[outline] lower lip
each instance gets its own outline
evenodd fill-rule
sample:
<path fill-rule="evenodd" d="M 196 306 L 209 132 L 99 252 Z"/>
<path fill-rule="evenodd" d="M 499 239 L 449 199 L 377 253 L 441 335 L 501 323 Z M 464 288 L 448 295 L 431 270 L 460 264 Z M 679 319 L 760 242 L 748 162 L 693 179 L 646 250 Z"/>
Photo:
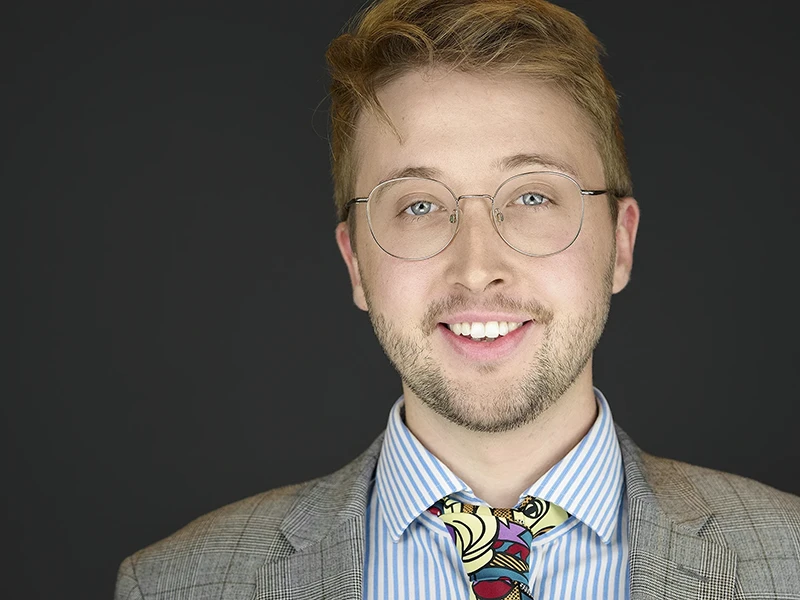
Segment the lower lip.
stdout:
<path fill-rule="evenodd" d="M 449 344 L 461 355 L 471 360 L 486 362 L 494 361 L 504 358 L 512 353 L 520 344 L 533 325 L 534 321 L 528 321 L 513 331 L 490 342 L 484 342 L 461 335 L 457 335 L 444 324 L 439 324 L 439 329 Z"/>

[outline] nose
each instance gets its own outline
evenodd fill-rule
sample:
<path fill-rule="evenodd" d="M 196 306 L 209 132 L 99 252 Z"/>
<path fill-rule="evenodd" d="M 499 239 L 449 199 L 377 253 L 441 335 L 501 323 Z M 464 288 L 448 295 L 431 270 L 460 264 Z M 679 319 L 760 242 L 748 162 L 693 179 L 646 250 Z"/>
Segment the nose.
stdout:
<path fill-rule="evenodd" d="M 508 246 L 497 233 L 491 220 L 495 216 L 491 214 L 492 197 L 488 195 L 459 196 L 459 229 L 451 244 L 443 253 L 449 260 L 447 279 L 449 284 L 463 287 L 476 294 L 485 292 L 492 288 L 509 282 L 511 274 L 510 261 L 515 251 Z"/>

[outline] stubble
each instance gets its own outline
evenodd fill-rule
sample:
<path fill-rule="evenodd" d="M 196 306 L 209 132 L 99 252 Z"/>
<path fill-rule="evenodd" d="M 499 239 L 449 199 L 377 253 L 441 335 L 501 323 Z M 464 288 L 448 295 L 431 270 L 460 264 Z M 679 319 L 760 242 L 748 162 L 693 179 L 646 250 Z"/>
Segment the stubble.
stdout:
<path fill-rule="evenodd" d="M 542 341 L 535 353 L 526 363 L 522 374 L 514 381 L 501 382 L 488 390 L 479 390 L 445 374 L 433 355 L 430 341 L 441 315 L 461 309 L 474 308 L 464 296 L 453 296 L 433 304 L 428 308 L 420 325 L 413 331 L 403 331 L 375 310 L 368 287 L 364 287 L 370 318 L 377 337 L 385 353 L 407 387 L 429 408 L 455 424 L 476 432 L 502 432 L 516 429 L 536 419 L 563 396 L 586 366 L 600 338 L 609 314 L 614 262 L 612 252 L 612 259 L 602 278 L 601 290 L 581 315 L 557 318 L 550 309 L 535 301 L 521 303 L 502 295 L 496 295 L 480 307 L 486 310 L 506 311 L 531 315 L 543 331 Z M 491 375 L 499 367 L 490 363 L 477 367 L 480 375 Z"/>

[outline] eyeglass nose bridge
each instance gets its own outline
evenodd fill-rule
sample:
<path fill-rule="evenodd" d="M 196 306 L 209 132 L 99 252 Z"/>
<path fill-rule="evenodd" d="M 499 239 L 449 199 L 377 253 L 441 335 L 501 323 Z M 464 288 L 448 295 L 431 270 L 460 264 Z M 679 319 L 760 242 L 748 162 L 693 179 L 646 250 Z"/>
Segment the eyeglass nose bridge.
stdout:
<path fill-rule="evenodd" d="M 461 213 L 460 202 L 463 199 L 480 198 L 489 199 L 492 204 L 492 222 L 496 231 L 497 229 L 497 224 L 503 221 L 504 217 L 502 213 L 498 208 L 494 207 L 495 197 L 489 194 L 469 194 L 465 195 L 462 195 L 455 197 L 456 205 L 456 211 L 450 217 L 450 222 L 455 224 L 456 214 Z"/>
<path fill-rule="evenodd" d="M 457 197 L 456 200 L 457 204 L 461 199 L 466 198 L 487 198 L 493 201 L 494 201 L 494 196 L 487 194 L 473 194 L 469 195 L 462 195 Z"/>

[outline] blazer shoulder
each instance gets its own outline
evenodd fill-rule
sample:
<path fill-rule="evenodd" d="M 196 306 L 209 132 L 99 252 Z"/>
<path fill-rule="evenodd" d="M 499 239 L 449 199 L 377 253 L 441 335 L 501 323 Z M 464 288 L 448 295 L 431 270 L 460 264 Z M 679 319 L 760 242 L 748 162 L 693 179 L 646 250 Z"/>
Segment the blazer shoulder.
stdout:
<path fill-rule="evenodd" d="M 644 462 L 654 488 L 658 490 L 660 495 L 670 494 L 677 495 L 687 493 L 686 483 L 710 508 L 712 513 L 720 517 L 731 514 L 739 515 L 755 511 L 763 515 L 782 515 L 789 519 L 794 527 L 800 527 L 800 497 L 747 477 L 669 459 L 643 454 Z"/>
<path fill-rule="evenodd" d="M 350 511 L 358 510 L 364 499 L 381 441 L 380 437 L 362 455 L 338 471 L 306 482 L 273 489 L 224 506 L 195 519 L 171 535 L 135 553 L 124 560 L 118 572 L 116 595 L 117 600 L 154 597 L 164 600 L 180 597 L 207 598 L 251 598 L 257 571 L 267 562 L 280 560 L 295 554 L 301 541 L 298 532 L 303 533 L 315 515 L 335 517 Z"/>
<path fill-rule="evenodd" d="M 626 478 L 629 501 L 635 508 L 630 521 L 633 540 L 644 530 L 649 534 L 633 544 L 649 543 L 655 538 L 672 548 L 690 548 L 696 538 L 702 539 L 709 554 L 705 555 L 704 561 L 723 548 L 735 558 L 736 597 L 761 598 L 790 598 L 800 587 L 800 497 L 746 477 L 655 456 L 640 451 L 626 436 L 622 435 L 623 453 L 627 458 Z M 640 547 L 632 552 L 648 552 Z"/>
<path fill-rule="evenodd" d="M 302 483 L 277 488 L 242 499 L 214 510 L 193 520 L 169 536 L 135 553 L 140 559 L 153 558 L 164 552 L 172 554 L 174 548 L 189 546 L 197 549 L 208 540 L 213 540 L 215 549 L 225 551 L 228 547 L 241 544 L 241 536 L 248 530 L 258 530 L 260 535 L 274 546 L 280 536 L 280 528 L 285 516 L 297 502 L 301 498 L 323 478 L 319 478 Z"/>
<path fill-rule="evenodd" d="M 292 548 L 281 532 L 281 525 L 286 515 L 300 498 L 320 480 L 313 480 L 304 483 L 274 489 L 229 504 L 197 518 L 169 536 L 138 551 L 124 560 L 118 571 L 115 596 L 116 600 L 144 598 L 157 595 L 162 598 L 172 598 L 171 593 L 180 590 L 195 589 L 203 591 L 198 597 L 218 597 L 223 589 L 241 592 L 241 598 L 247 598 L 251 592 L 256 570 L 267 560 L 282 558 L 291 554 Z"/>
<path fill-rule="evenodd" d="M 800 497 L 746 477 L 642 453 L 641 462 L 645 476 L 657 503 L 674 523 L 697 524 L 696 535 L 726 547 L 739 557 L 738 576 L 743 585 L 754 585 L 760 590 L 763 583 L 762 574 L 782 570 L 783 576 L 766 585 L 765 589 L 776 590 L 775 586 L 800 586 Z"/>

